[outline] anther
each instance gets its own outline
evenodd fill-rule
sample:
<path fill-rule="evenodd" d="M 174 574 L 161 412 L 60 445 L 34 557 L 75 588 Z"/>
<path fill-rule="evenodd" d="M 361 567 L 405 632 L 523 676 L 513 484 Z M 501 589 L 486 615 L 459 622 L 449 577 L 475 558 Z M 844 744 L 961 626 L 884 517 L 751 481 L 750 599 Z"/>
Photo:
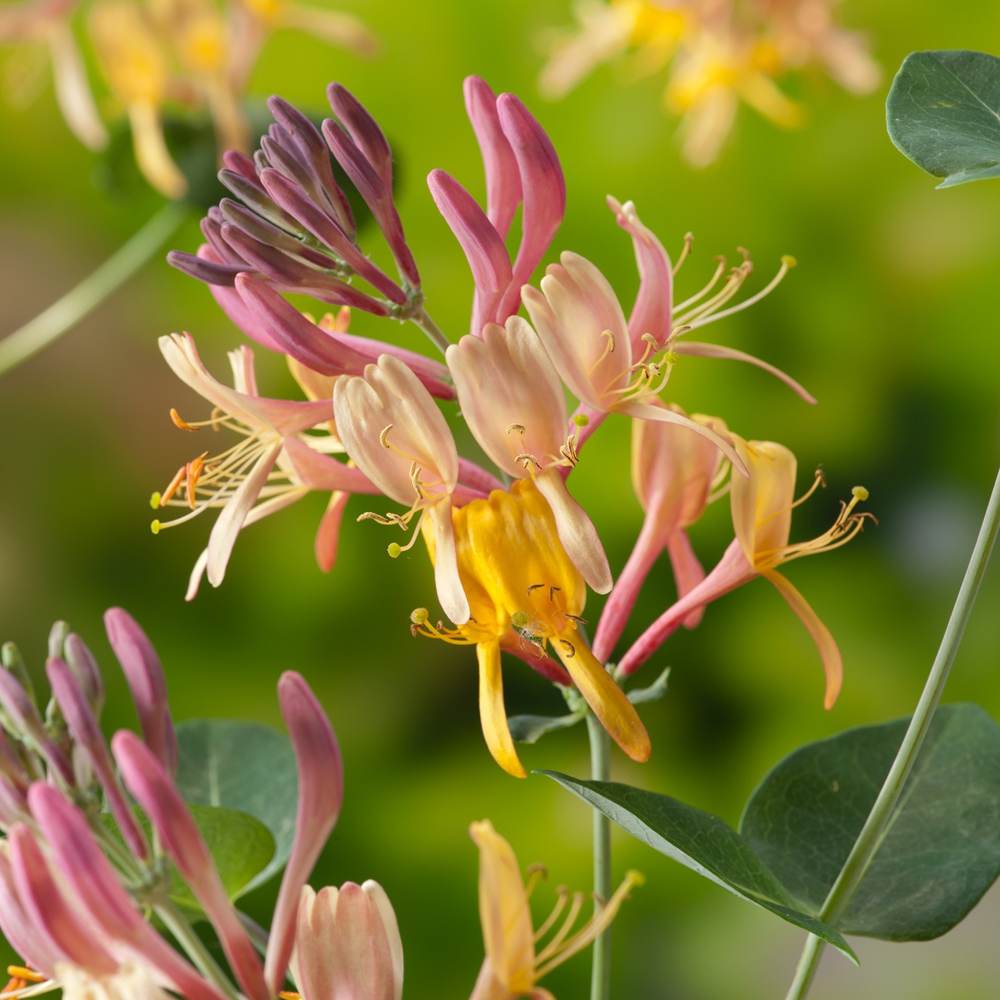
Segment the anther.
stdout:
<path fill-rule="evenodd" d="M 394 425 L 390 424 L 381 431 L 379 437 L 380 444 L 385 448 L 390 448 L 387 438 L 389 431 L 391 431 Z"/>
<path fill-rule="evenodd" d="M 604 330 L 600 336 L 608 338 L 608 345 L 606 349 L 608 353 L 613 353 L 616 345 L 614 336 L 611 330 Z"/>
<path fill-rule="evenodd" d="M 561 591 L 561 587 L 555 586 L 549 586 L 549 599 L 552 603 L 554 599 L 553 594 L 557 591 Z"/>
<path fill-rule="evenodd" d="M 576 651 L 574 646 L 570 641 L 563 639 L 558 640 L 568 651 L 568 658 L 572 658 L 576 656 Z"/>
<path fill-rule="evenodd" d="M 8 975 L 31 982 L 40 983 L 46 981 L 47 977 L 43 974 L 26 967 L 12 965 L 7 967 Z"/>
<path fill-rule="evenodd" d="M 579 616 L 567 613 L 564 613 L 564 617 L 573 621 L 579 624 L 586 625 L 588 624 L 587 620 L 586 620 Z"/>
<path fill-rule="evenodd" d="M 542 466 L 536 457 L 526 452 L 515 457 L 515 461 L 521 464 L 526 469 L 533 465 L 536 469 L 541 470 Z"/>
<path fill-rule="evenodd" d="M 520 435 L 526 434 L 526 430 L 525 426 L 517 423 L 512 423 L 506 427 L 506 433 L 509 434 L 514 431 Z"/>
<path fill-rule="evenodd" d="M 190 431 L 197 431 L 199 428 L 189 424 L 181 418 L 176 408 L 170 408 L 170 417 L 173 423 L 180 429 Z"/>
<path fill-rule="evenodd" d="M 543 582 L 538 584 L 534 584 L 529 586 L 526 591 L 527 595 L 530 596 L 532 592 L 536 589 L 542 588 L 546 585 Z"/>

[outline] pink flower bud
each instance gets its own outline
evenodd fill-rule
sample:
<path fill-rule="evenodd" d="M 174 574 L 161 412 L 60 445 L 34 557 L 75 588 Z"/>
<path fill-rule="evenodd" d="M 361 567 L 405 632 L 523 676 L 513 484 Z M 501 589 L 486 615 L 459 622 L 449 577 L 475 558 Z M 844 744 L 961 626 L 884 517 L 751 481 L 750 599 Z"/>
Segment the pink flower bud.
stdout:
<path fill-rule="evenodd" d="M 72 787 L 76 784 L 73 769 L 68 756 L 48 735 L 37 708 L 15 676 L 5 668 L 0 668 L 0 704 L 9 717 L 12 723 L 33 748 L 43 755 L 49 766 L 67 787 Z"/>
<path fill-rule="evenodd" d="M 278 693 L 283 717 L 296 754 L 299 782 L 295 837 L 275 908 L 265 966 L 265 978 L 272 994 L 279 990 L 292 952 L 296 912 L 303 887 L 339 815 L 343 796 L 343 764 L 335 734 L 324 711 L 301 675 L 287 670 L 279 680 Z"/>
<path fill-rule="evenodd" d="M 145 742 L 170 773 L 175 773 L 177 766 L 177 741 L 168 702 L 166 684 L 160 660 L 150 641 L 136 621 L 123 608 L 112 608 L 105 613 L 104 620 L 108 638 L 121 666 L 137 709 L 140 724 Z"/>

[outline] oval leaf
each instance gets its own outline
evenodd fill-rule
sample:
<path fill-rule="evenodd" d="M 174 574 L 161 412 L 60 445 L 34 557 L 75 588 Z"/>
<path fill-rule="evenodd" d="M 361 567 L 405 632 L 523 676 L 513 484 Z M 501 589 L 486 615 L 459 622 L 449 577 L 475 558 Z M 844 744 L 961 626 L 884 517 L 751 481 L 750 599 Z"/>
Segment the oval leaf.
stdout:
<path fill-rule="evenodd" d="M 721 820 L 672 798 L 617 783 L 578 780 L 556 772 L 542 771 L 643 842 L 737 895 L 824 939 L 856 962 L 855 954 L 839 933 L 809 914 L 800 911 L 785 888 L 737 832 Z"/>
<path fill-rule="evenodd" d="M 890 137 L 899 150 L 930 174 L 944 179 L 938 187 L 948 187 L 974 180 L 1000 176 L 1000 59 L 984 53 L 958 50 L 917 52 L 906 57 L 891 87 L 886 104 L 887 126 Z"/>
<path fill-rule="evenodd" d="M 1000 726 L 980 707 L 970 703 L 939 707 L 880 846 L 844 914 L 835 922 L 839 931 L 891 940 L 924 940 L 940 936 L 964 918 L 1000 874 Z M 750 798 L 739 828 L 745 839 L 803 908 L 816 913 L 824 901 L 871 809 L 902 740 L 909 720 L 856 728 L 796 750 L 774 768 Z"/>
<path fill-rule="evenodd" d="M 297 771 L 294 752 L 287 736 L 265 725 L 234 720 L 188 720 L 178 726 L 179 764 L 176 782 L 183 798 L 190 804 L 227 807 L 245 813 L 259 821 L 269 830 L 274 842 L 273 856 L 245 887 L 244 892 L 264 883 L 282 869 L 288 858 L 294 834 L 297 799 Z"/>

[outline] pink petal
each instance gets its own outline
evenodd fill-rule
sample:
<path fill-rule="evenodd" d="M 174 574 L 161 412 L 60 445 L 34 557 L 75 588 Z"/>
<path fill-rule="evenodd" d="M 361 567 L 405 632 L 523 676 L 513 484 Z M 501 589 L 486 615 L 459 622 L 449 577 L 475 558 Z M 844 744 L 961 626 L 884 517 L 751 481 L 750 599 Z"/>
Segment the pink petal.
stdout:
<path fill-rule="evenodd" d="M 668 550 L 678 592 L 678 597 L 682 598 L 701 583 L 706 575 L 703 567 L 695 554 L 686 530 L 680 529 L 671 534 L 668 544 Z M 703 607 L 691 612 L 684 620 L 684 628 L 693 629 L 700 623 L 703 613 Z"/>
<path fill-rule="evenodd" d="M 459 575 L 456 544 L 451 513 L 451 502 L 447 500 L 435 504 L 427 514 L 431 519 L 434 531 L 435 557 L 434 565 L 437 597 L 443 610 L 450 620 L 457 625 L 466 623 L 472 613 Z"/>
<path fill-rule="evenodd" d="M 772 365 L 744 352 L 718 345 L 692 342 L 680 339 L 672 347 L 674 353 L 691 356 L 737 360 L 751 364 L 777 377 L 799 395 L 807 403 L 814 404 L 818 401 L 799 383 L 790 376 Z"/>
<path fill-rule="evenodd" d="M 314 548 L 316 561 L 322 572 L 330 572 L 335 565 L 339 544 L 339 534 L 344 511 L 351 494 L 345 491 L 334 491 L 322 518 L 316 535 Z"/>

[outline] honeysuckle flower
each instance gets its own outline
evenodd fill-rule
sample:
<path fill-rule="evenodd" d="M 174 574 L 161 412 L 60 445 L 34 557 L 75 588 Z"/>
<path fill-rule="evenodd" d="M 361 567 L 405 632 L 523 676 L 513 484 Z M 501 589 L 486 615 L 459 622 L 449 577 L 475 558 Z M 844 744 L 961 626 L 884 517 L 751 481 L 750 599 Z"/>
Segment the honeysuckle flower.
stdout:
<path fill-rule="evenodd" d="M 433 170 L 427 180 L 434 200 L 466 254 L 476 282 L 470 332 L 479 337 L 486 322 L 502 324 L 520 308 L 520 286 L 528 280 L 549 246 L 564 216 L 566 200 L 565 182 L 557 154 L 545 131 L 518 98 L 510 93 L 496 96 L 482 78 L 469 76 L 464 85 L 466 108 L 480 147 L 486 173 L 487 209 L 485 213 L 466 190 L 443 170 Z M 521 241 L 513 264 L 504 244 L 518 206 L 523 204 Z"/>
<path fill-rule="evenodd" d="M 561 543 L 588 584 L 598 593 L 607 593 L 612 587 L 611 573 L 597 532 L 583 508 L 569 495 L 559 467 L 572 467 L 577 461 L 574 435 L 567 436 L 568 417 L 562 384 L 536 334 L 521 317 L 510 317 L 504 327 L 487 322 L 480 338 L 469 335 L 447 349 L 446 356 L 465 419 L 486 453 L 507 474 L 515 478 L 530 477 L 553 511 Z"/>
<path fill-rule="evenodd" d="M 737 449 L 751 473 L 748 478 L 733 477 L 730 486 L 732 516 L 736 537 L 708 576 L 672 606 L 644 632 L 619 663 L 618 672 L 625 677 L 643 664 L 692 612 L 760 575 L 772 582 L 808 630 L 818 647 L 826 676 L 824 708 L 832 708 L 841 687 L 843 670 L 841 655 L 833 637 L 804 598 L 777 568 L 792 560 L 843 546 L 858 534 L 871 514 L 855 511 L 856 505 L 869 497 L 865 488 L 855 487 L 831 528 L 811 541 L 789 543 L 793 508 L 808 498 L 823 481 L 819 473 L 807 494 L 794 501 L 796 460 L 790 449 L 773 442 L 746 441 L 732 434 Z"/>
<path fill-rule="evenodd" d="M 403 951 L 395 914 L 386 893 L 377 882 L 369 880 L 360 885 L 349 882 L 340 887 L 328 886 L 316 892 L 309 886 L 304 887 L 300 898 L 295 931 L 295 946 L 290 971 L 303 1000 L 401 1000 L 403 978 Z"/>
<path fill-rule="evenodd" d="M 84 60 L 73 33 L 71 18 L 80 0 L 26 0 L 20 3 L 5 4 L 0 10 L 0 44 L 39 47 L 41 58 L 49 57 L 52 67 L 55 93 L 63 118 L 73 134 L 85 145 L 92 149 L 104 148 L 108 140 L 107 132 L 99 116 L 84 64 Z M 23 94 L 14 93 L 7 95 L 16 101 L 23 99 Z"/>
<path fill-rule="evenodd" d="M 409 368 L 395 356 L 383 355 L 376 365 L 368 366 L 363 377 L 338 380 L 334 387 L 333 402 L 335 420 L 348 454 L 358 467 L 387 497 L 411 507 L 406 513 L 381 516 L 374 514 L 362 515 L 386 524 L 395 523 L 405 530 L 414 515 L 427 513 L 436 557 L 435 571 L 438 599 L 449 618 L 458 624 L 469 620 L 469 603 L 459 578 L 452 515 L 453 497 L 459 489 L 459 462 L 454 440 L 444 417 L 425 388 Z"/>
<path fill-rule="evenodd" d="M 495 831 L 489 820 L 471 823 L 470 833 L 480 852 L 479 901 L 486 957 L 469 1000 L 513 1000 L 525 996 L 538 1000 L 553 1000 L 552 993 L 536 984 L 550 971 L 591 944 L 610 924 L 633 886 L 642 884 L 642 876 L 632 870 L 609 900 L 602 902 L 594 916 L 572 932 L 584 902 L 584 893 L 575 893 L 571 898 L 565 889 L 560 889 L 557 903 L 549 918 L 535 931 L 529 901 L 543 870 L 536 867 L 530 871 L 528 883 L 523 880 L 516 857 L 509 843 Z M 545 946 L 540 941 L 557 923 L 568 903 L 568 909 L 560 927 Z"/>
<path fill-rule="evenodd" d="M 634 417 L 680 424 L 712 441 L 739 469 L 743 465 L 730 444 L 713 430 L 673 410 L 655 405 L 653 401 L 665 385 L 673 363 L 668 355 L 661 363 L 648 359 L 667 347 L 646 332 L 646 350 L 637 363 L 633 363 L 632 344 L 624 314 L 611 286 L 595 265 L 573 252 L 563 252 L 559 264 L 549 265 L 538 289 L 526 285 L 522 290 L 523 300 L 540 339 L 562 379 L 578 399 L 597 413 L 618 412 Z"/>
<path fill-rule="evenodd" d="M 214 587 L 220 584 L 237 535 L 243 527 L 298 500 L 312 489 L 358 493 L 374 492 L 374 487 L 361 472 L 311 447 L 303 432 L 329 421 L 333 410 L 328 400 L 298 402 L 263 398 L 257 394 L 252 352 L 247 346 L 230 354 L 236 388 L 227 388 L 212 377 L 202 363 L 190 335 L 174 335 L 160 339 L 161 352 L 177 376 L 217 408 L 209 421 L 191 424 L 175 416 L 175 422 L 186 431 L 203 426 L 224 427 L 243 435 L 243 441 L 213 458 L 205 451 L 181 468 L 163 493 L 154 494 L 153 506 L 187 506 L 190 512 L 169 522 L 153 521 L 154 531 L 188 521 L 210 507 L 223 508 L 211 534 L 207 548 L 196 564 L 187 598 L 193 597 L 204 570 Z M 182 489 L 186 495 L 182 501 L 178 495 Z"/>
<path fill-rule="evenodd" d="M 560 541 L 551 507 L 531 478 L 514 482 L 509 491 L 495 490 L 485 499 L 474 500 L 452 511 L 457 572 L 470 610 L 454 629 L 432 624 L 427 609 L 417 609 L 411 617 L 415 633 L 460 645 L 475 645 L 479 667 L 480 716 L 486 744 L 497 763 L 513 776 L 525 777 L 511 737 L 504 708 L 500 647 L 520 642 L 528 652 L 533 647 L 541 654 L 550 646 L 602 725 L 625 752 L 635 760 L 646 761 L 650 752 L 649 737 L 634 707 L 593 654 L 578 629 L 586 598 L 586 583 Z M 425 528 L 425 537 L 435 563 L 440 559 L 432 533 Z"/>
<path fill-rule="evenodd" d="M 596 0 L 582 0 L 575 6 L 578 28 L 553 34 L 550 59 L 538 80 L 542 93 L 551 98 L 561 98 L 598 64 L 620 58 L 632 50 L 635 75 L 651 74 L 671 65 L 663 97 L 667 110 L 681 117 L 682 153 L 691 165 L 699 168 L 715 160 L 732 125 L 741 100 L 781 127 L 796 127 L 804 120 L 802 108 L 783 93 L 775 80 L 789 71 L 819 65 L 852 93 L 865 93 L 876 87 L 880 73 L 858 36 L 837 26 L 831 12 L 836 0 Z"/>
<path fill-rule="evenodd" d="M 702 581 L 705 575 L 685 530 L 699 519 L 706 506 L 718 495 L 728 468 L 719 451 L 710 440 L 690 433 L 683 426 L 655 421 L 635 420 L 632 431 L 632 477 L 635 493 L 645 512 L 642 528 L 633 550 L 607 602 L 594 638 L 594 654 L 603 662 L 610 657 L 633 609 L 640 590 L 653 564 L 665 549 L 669 555 L 680 599 Z M 693 414 L 690 419 L 711 427 L 722 436 L 728 430 L 720 418 Z M 700 621 L 701 609 L 696 609 L 683 623 L 693 628 Z"/>

